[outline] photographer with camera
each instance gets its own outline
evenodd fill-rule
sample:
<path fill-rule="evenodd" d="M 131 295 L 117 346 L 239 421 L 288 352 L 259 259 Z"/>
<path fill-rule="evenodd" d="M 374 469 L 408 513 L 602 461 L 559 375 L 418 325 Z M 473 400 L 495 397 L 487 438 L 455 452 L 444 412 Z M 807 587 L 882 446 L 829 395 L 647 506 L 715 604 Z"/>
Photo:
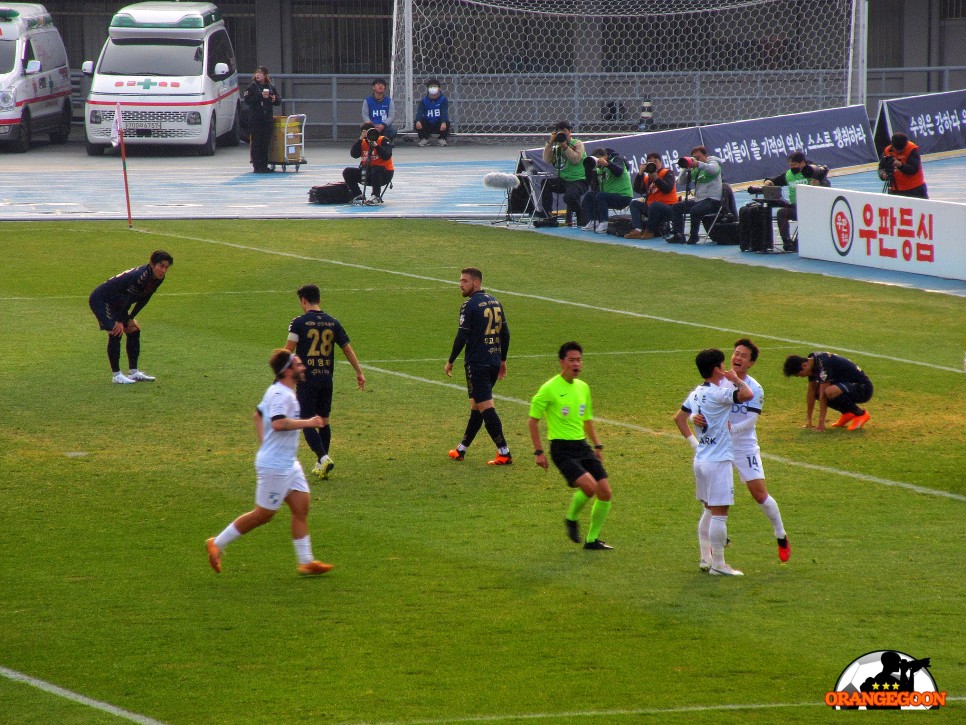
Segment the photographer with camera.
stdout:
<path fill-rule="evenodd" d="M 887 194 L 928 199 L 927 188 L 924 177 L 919 147 L 908 139 L 904 133 L 895 133 L 891 138 L 891 144 L 884 150 L 878 171 L 879 177 L 887 184 Z"/>
<path fill-rule="evenodd" d="M 633 229 L 624 236 L 628 239 L 654 239 L 660 232 L 660 225 L 671 218 L 673 204 L 677 203 L 676 178 L 673 168 L 665 167 L 659 152 L 647 153 L 645 164 L 635 178 L 633 188 L 635 192 L 641 194 L 641 198 L 632 199 L 630 206 L 631 221 Z"/>
<path fill-rule="evenodd" d="M 633 195 L 632 184 L 625 160 L 613 149 L 600 147 L 596 149 L 583 162 L 590 190 L 583 196 L 582 203 L 584 213 L 590 221 L 582 229 L 600 234 L 607 234 L 609 209 L 623 209 L 629 205 Z"/>
<path fill-rule="evenodd" d="M 557 177 L 544 184 L 541 196 L 541 203 L 545 217 L 553 207 L 553 194 L 563 194 L 564 202 L 566 206 L 566 222 L 569 227 L 575 218 L 577 226 L 583 226 L 588 222 L 581 205 L 581 199 L 589 188 L 586 178 L 583 162 L 587 157 L 583 142 L 573 137 L 571 124 L 566 119 L 557 122 L 544 147 L 542 156 L 544 162 L 552 165 L 557 170 Z"/>
<path fill-rule="evenodd" d="M 395 103 L 386 93 L 387 82 L 382 78 L 375 78 L 372 84 L 372 94 L 362 101 L 361 116 L 363 123 L 370 123 L 384 136 L 393 141 L 397 134 L 397 130 L 392 123 L 395 117 Z"/>
<path fill-rule="evenodd" d="M 354 197 L 352 203 L 364 203 L 368 205 L 382 204 L 382 189 L 392 181 L 394 170 L 392 158 L 393 148 L 389 138 L 380 134 L 379 130 L 371 123 L 362 123 L 361 134 L 350 149 L 350 157 L 360 159 L 359 167 L 348 167 L 343 170 L 343 178 Z M 372 186 L 372 196 L 367 200 L 359 184 Z"/>
<path fill-rule="evenodd" d="M 669 243 L 686 243 L 692 245 L 697 244 L 701 218 L 708 214 L 714 214 L 720 206 L 722 191 L 721 159 L 709 155 L 706 147 L 700 146 L 691 149 L 691 156 L 679 157 L 677 164 L 683 171 L 682 176 L 686 179 L 687 187 L 694 187 L 694 197 L 690 200 L 686 189 L 685 200 L 675 203 L 672 207 L 672 221 L 673 235 L 668 239 Z M 690 215 L 690 230 L 688 238 L 684 237 L 685 214 Z"/>
<path fill-rule="evenodd" d="M 781 206 L 776 213 L 776 219 L 783 246 L 784 251 L 789 252 L 797 251 L 797 243 L 792 238 L 790 232 L 790 221 L 797 221 L 797 211 L 796 186 L 800 184 L 806 184 L 818 186 L 830 186 L 827 176 L 829 171 L 828 167 L 812 163 L 806 159 L 805 153 L 796 150 L 788 158 L 789 169 L 784 173 L 763 181 L 762 186 L 788 186 L 788 206 Z M 753 193 L 760 193 L 760 187 L 749 187 L 748 192 Z"/>

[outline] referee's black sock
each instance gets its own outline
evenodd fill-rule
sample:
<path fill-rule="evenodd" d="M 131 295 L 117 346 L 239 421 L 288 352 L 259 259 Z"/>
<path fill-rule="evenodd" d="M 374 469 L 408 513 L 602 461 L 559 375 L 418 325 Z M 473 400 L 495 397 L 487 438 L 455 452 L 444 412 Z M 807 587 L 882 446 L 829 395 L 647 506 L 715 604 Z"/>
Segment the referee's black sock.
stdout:
<path fill-rule="evenodd" d="M 461 444 L 460 444 L 464 450 L 469 448 L 484 422 L 484 418 L 481 412 L 476 409 L 471 410 L 469 418 Z"/>
<path fill-rule="evenodd" d="M 508 447 L 503 432 L 502 423 L 494 407 L 481 412 L 484 424 L 488 433 L 500 452 L 508 451 Z"/>

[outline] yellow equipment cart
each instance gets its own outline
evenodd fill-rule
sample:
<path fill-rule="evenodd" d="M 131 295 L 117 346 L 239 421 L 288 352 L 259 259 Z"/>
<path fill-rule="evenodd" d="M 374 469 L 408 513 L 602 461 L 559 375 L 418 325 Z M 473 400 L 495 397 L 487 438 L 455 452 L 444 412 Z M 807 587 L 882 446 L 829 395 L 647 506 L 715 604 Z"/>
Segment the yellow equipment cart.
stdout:
<path fill-rule="evenodd" d="M 306 163 L 304 156 L 304 129 L 306 118 L 305 113 L 286 116 L 275 116 L 272 136 L 270 141 L 268 157 L 269 165 L 273 171 L 280 165 L 284 173 L 289 165 L 294 167 L 297 173 L 299 166 Z"/>

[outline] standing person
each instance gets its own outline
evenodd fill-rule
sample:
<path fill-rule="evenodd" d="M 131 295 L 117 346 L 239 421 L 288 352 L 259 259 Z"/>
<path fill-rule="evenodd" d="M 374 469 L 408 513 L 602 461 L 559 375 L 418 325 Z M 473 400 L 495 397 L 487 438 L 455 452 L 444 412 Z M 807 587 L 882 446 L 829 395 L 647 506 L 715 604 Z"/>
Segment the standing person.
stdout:
<path fill-rule="evenodd" d="M 449 134 L 448 101 L 441 91 L 439 79 L 432 78 L 426 81 L 426 94 L 420 101 L 417 107 L 415 126 L 419 140 L 418 145 L 422 147 L 429 146 L 431 134 L 437 134 L 439 138 L 438 145 L 446 147 Z"/>
<path fill-rule="evenodd" d="M 250 139 L 251 161 L 254 173 L 271 173 L 268 164 L 269 147 L 273 130 L 273 107 L 281 105 L 281 99 L 271 81 L 266 66 L 260 66 L 255 69 L 252 81 L 242 96 L 250 111 Z"/>
<path fill-rule="evenodd" d="M 590 500 L 596 498 L 591 511 L 590 524 L 583 548 L 590 550 L 610 550 L 614 548 L 598 537 L 612 506 L 612 491 L 607 473 L 603 465 L 603 447 L 593 422 L 593 408 L 589 385 L 578 378 L 582 370 L 582 347 L 576 342 L 563 343 L 558 352 L 561 373 L 543 384 L 531 401 L 528 423 L 536 464 L 547 471 L 548 463 L 539 432 L 539 420 L 545 416 L 550 444 L 550 457 L 570 487 L 575 489 L 564 521 L 568 537 L 575 543 L 581 543 L 578 515 Z M 588 437 L 594 446 L 587 444 Z"/>
<path fill-rule="evenodd" d="M 383 204 L 382 194 L 383 188 L 389 185 L 394 175 L 394 166 L 392 158 L 393 147 L 389 138 L 383 135 L 370 123 L 363 123 L 361 129 L 361 134 L 350 149 L 350 157 L 360 159 L 359 167 L 346 167 L 343 171 L 343 178 L 354 197 L 353 201 L 357 203 L 363 201 L 368 205 Z M 363 174 L 365 174 L 365 183 L 372 188 L 372 194 L 367 200 L 362 192 Z"/>
<path fill-rule="evenodd" d="M 735 342 L 730 367 L 753 392 L 753 397 L 746 404 L 732 404 L 729 425 L 733 448 L 733 466 L 764 514 L 771 522 L 778 546 L 778 555 L 781 562 L 787 562 L 790 557 L 790 546 L 777 502 L 767 492 L 760 450 L 756 434 L 756 422 L 762 412 L 764 401 L 763 387 L 747 373 L 755 364 L 759 355 L 759 348 L 749 338 L 742 338 Z M 691 418 L 697 426 L 705 426 L 707 422 L 703 415 L 696 413 Z"/>
<path fill-rule="evenodd" d="M 704 505 L 697 529 L 700 554 L 699 568 L 713 575 L 730 576 L 744 576 L 742 572 L 726 564 L 723 552 L 727 543 L 727 518 L 730 507 L 734 502 L 732 463 L 734 457 L 732 439 L 728 429 L 732 406 L 752 400 L 753 390 L 732 370 L 724 371 L 724 353 L 717 349 L 705 349 L 697 354 L 695 363 L 704 382 L 691 392 L 675 415 L 674 420 L 680 431 L 695 452 L 693 463 L 696 497 Z M 690 419 L 699 412 L 706 423 L 698 427 L 702 437 L 697 438 L 691 428 Z"/>
<path fill-rule="evenodd" d="M 714 214 L 720 206 L 722 193 L 721 159 L 710 155 L 706 147 L 699 146 L 692 149 L 690 157 L 681 157 L 677 164 L 684 170 L 681 176 L 686 176 L 693 185 L 694 193 L 693 198 L 675 203 L 672 207 L 672 222 L 673 234 L 668 243 L 685 243 L 691 245 L 697 244 L 700 231 L 701 218 L 708 214 Z M 685 215 L 690 216 L 690 231 L 686 240 L 684 236 Z"/>
<path fill-rule="evenodd" d="M 880 165 L 880 178 L 889 183 L 888 194 L 928 199 L 927 187 L 924 176 L 919 148 L 915 143 L 911 142 L 904 133 L 894 133 L 890 140 L 891 144 L 884 150 Z"/>
<path fill-rule="evenodd" d="M 849 431 L 861 429 L 870 419 L 869 413 L 857 405 L 872 399 L 873 385 L 864 371 L 848 358 L 826 352 L 812 352 L 806 357 L 789 355 L 784 362 L 783 371 L 786 377 L 797 376 L 809 379 L 806 394 L 807 421 L 804 427 L 811 429 L 815 402 L 819 400 L 819 416 L 816 430 L 825 431 L 827 408 L 831 407 L 842 414 L 832 427 L 847 427 Z"/>
<path fill-rule="evenodd" d="M 260 445 L 255 462 L 257 479 L 256 504 L 253 510 L 238 517 L 216 537 L 207 539 L 206 546 L 210 564 L 216 573 L 221 573 L 221 555 L 225 547 L 243 535 L 271 520 L 284 501 L 291 510 L 293 543 L 298 563 L 297 572 L 306 575 L 322 574 L 332 569 L 332 565 L 314 559 L 308 525 L 310 502 L 309 488 L 297 456 L 299 430 L 322 425 L 321 417 L 301 419 L 295 389 L 298 382 L 304 380 L 306 368 L 297 355 L 285 349 L 276 349 L 268 361 L 275 375 L 275 381 L 267 390 L 252 416 Z"/>
<path fill-rule="evenodd" d="M 355 371 L 359 390 L 364 390 L 366 380 L 348 336 L 339 321 L 320 309 L 320 288 L 313 284 L 305 284 L 296 291 L 303 314 L 293 319 L 290 324 L 285 349 L 296 354 L 305 365 L 307 372 L 295 389 L 302 419 L 318 416 L 322 422 L 319 428 L 309 427 L 302 429 L 306 442 L 319 460 L 311 472 L 325 481 L 335 465 L 329 455 L 331 440 L 330 418 L 333 388 L 334 360 L 334 348 L 337 344 Z"/>
<path fill-rule="evenodd" d="M 655 151 L 646 155 L 646 163 L 634 179 L 634 190 L 643 197 L 631 200 L 630 207 L 632 230 L 624 236 L 628 239 L 654 239 L 660 232 L 659 223 L 670 220 L 672 213 L 672 205 L 677 203 L 676 178 L 673 169 L 664 166 L 661 155 Z"/>
<path fill-rule="evenodd" d="M 384 78 L 376 78 L 372 84 L 372 94 L 362 101 L 362 123 L 370 123 L 384 136 L 393 141 L 398 133 L 393 124 L 395 117 L 395 103 L 386 93 L 387 84 Z"/>
<path fill-rule="evenodd" d="M 89 298 L 89 306 L 97 319 L 101 330 L 108 331 L 107 355 L 112 372 L 112 382 L 119 384 L 129 384 L 137 382 L 153 382 L 156 378 L 145 373 L 138 368 L 140 349 L 140 327 L 135 317 L 148 303 L 155 292 L 163 282 L 167 271 L 173 263 L 173 257 L 164 250 L 156 250 L 150 257 L 149 263 L 119 274 L 95 288 Z M 126 335 L 126 349 L 129 365 L 129 373 L 126 377 L 120 370 L 120 343 L 122 335 Z"/>
<path fill-rule="evenodd" d="M 609 214 L 608 209 L 623 209 L 629 205 L 633 196 L 632 182 L 625 161 L 614 149 L 601 147 L 594 150 L 588 160 L 594 162 L 587 164 L 588 182 L 590 189 L 581 200 L 585 215 L 590 221 L 582 228 L 586 231 L 593 231 L 600 234 L 606 234 Z"/>
<path fill-rule="evenodd" d="M 501 420 L 495 409 L 492 390 L 497 381 L 505 378 L 507 370 L 506 360 L 510 341 L 510 332 L 501 303 L 482 289 L 483 273 L 476 267 L 466 267 L 461 272 L 459 285 L 462 296 L 467 299 L 460 308 L 458 331 L 448 360 L 444 367 L 445 375 L 452 377 L 453 364 L 465 346 L 464 362 L 468 396 L 470 400 L 470 415 L 462 442 L 447 454 L 455 461 L 462 461 L 480 428 L 484 426 L 497 448 L 497 454 L 487 465 L 512 465 L 512 457 L 504 435 Z"/>
<path fill-rule="evenodd" d="M 542 154 L 543 162 L 553 165 L 558 175 L 544 184 L 541 194 L 542 212 L 546 215 L 553 210 L 553 193 L 562 194 L 566 209 L 566 223 L 570 227 L 576 218 L 576 226 L 584 227 L 588 222 L 580 201 L 589 188 L 583 164 L 587 156 L 584 143 L 572 135 L 572 125 L 567 120 L 560 120 L 556 124 L 545 145 Z"/>

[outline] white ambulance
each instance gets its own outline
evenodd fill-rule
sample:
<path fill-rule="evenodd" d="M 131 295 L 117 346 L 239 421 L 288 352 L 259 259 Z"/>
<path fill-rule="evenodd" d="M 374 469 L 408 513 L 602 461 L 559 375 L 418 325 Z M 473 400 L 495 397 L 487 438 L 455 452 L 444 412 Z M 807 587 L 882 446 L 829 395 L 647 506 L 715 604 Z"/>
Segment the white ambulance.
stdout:
<path fill-rule="evenodd" d="M 24 152 L 30 149 L 32 138 L 39 132 L 48 133 L 52 143 L 67 143 L 71 126 L 71 83 L 66 51 L 58 31 L 45 7 L 39 4 L 15 3 L 4 4 L 0 0 L 0 143 L 10 146 L 14 151 Z"/>
<path fill-rule="evenodd" d="M 109 28 L 109 36 L 96 63 L 85 61 L 82 72 L 92 76 L 90 92 L 85 107 L 85 125 L 88 155 L 100 155 L 110 146 L 115 110 L 120 103 L 125 144 L 195 145 L 201 155 L 213 155 L 219 139 L 226 145 L 238 145 L 239 101 L 235 55 L 220 12 L 214 4 L 203 2 L 142 2 L 122 8 L 114 15 Z"/>

